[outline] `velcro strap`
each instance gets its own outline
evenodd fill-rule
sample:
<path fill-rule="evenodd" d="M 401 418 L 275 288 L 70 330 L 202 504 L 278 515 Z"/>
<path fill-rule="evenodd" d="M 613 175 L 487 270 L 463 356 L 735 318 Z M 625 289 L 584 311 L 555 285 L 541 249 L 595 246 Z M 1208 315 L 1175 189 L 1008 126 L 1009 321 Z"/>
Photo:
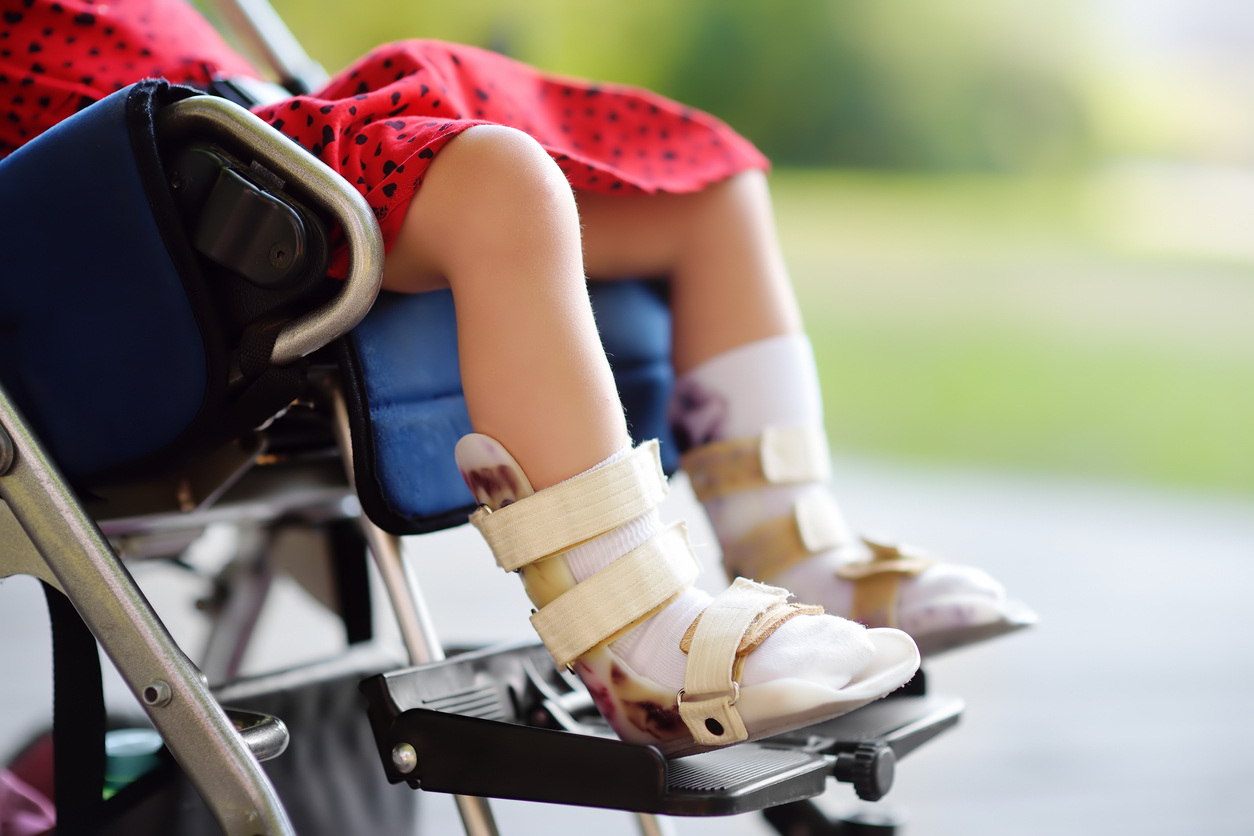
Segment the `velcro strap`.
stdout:
<path fill-rule="evenodd" d="M 747 731 L 735 706 L 739 696 L 739 687 L 733 677 L 733 669 L 742 639 L 762 613 L 786 601 L 790 594 L 785 590 L 739 578 L 704 610 L 691 636 L 684 683 L 678 702 L 680 716 L 697 742 L 704 745 L 728 744 L 748 739 Z"/>
<path fill-rule="evenodd" d="M 800 427 L 776 428 L 768 427 L 763 432 L 761 446 L 762 469 L 767 481 L 773 484 L 799 484 L 813 482 L 826 483 L 831 477 L 830 453 L 825 433 L 821 427 Z"/>
<path fill-rule="evenodd" d="M 494 512 L 482 507 L 470 516 L 470 521 L 483 535 L 501 568 L 512 572 L 537 560 L 570 548 L 614 529 L 640 516 L 660 504 L 667 494 L 668 488 L 660 461 L 658 442 L 652 439 L 639 446 L 624 458 L 600 469 L 582 474 L 531 495 Z"/>
<path fill-rule="evenodd" d="M 756 648 L 785 623 L 798 615 L 815 614 L 823 614 L 824 610 L 822 606 L 780 602 L 772 605 L 758 614 L 746 632 L 736 650 L 736 656 L 743 658 Z M 694 634 L 703 614 L 698 614 L 681 639 L 680 648 L 685 654 L 689 654 Z M 733 678 L 739 680 L 733 671 Z"/>
<path fill-rule="evenodd" d="M 692 551 L 684 524 L 676 523 L 559 596 L 530 617 L 532 624 L 559 667 L 568 665 L 581 655 L 608 640 L 691 586 L 700 571 L 700 565 Z"/>
<path fill-rule="evenodd" d="M 831 478 L 830 455 L 824 431 L 816 427 L 767 427 L 760 437 L 714 442 L 688 452 L 682 457 L 681 465 L 688 474 L 697 498 L 703 502 L 730 494 L 774 484 L 800 484 L 826 481 Z"/>
<path fill-rule="evenodd" d="M 863 541 L 872 553 L 872 559 L 843 565 L 836 570 L 837 577 L 848 580 L 858 580 L 868 577 L 885 574 L 916 575 L 934 564 L 936 560 L 918 550 L 863 537 Z"/>
<path fill-rule="evenodd" d="M 935 563 L 933 559 L 913 553 L 895 545 L 886 544 L 864 538 L 864 542 L 872 549 L 873 557 L 869 560 L 840 566 L 836 571 L 837 577 L 853 582 L 853 596 L 850 619 L 871 627 L 898 627 L 897 613 L 900 584 L 903 578 L 917 575 Z"/>
<path fill-rule="evenodd" d="M 839 507 L 825 489 L 818 488 L 797 498 L 792 515 L 776 518 L 760 524 L 738 541 L 723 548 L 723 564 L 729 577 L 739 576 L 764 581 L 820 552 L 826 551 L 849 543 L 852 539 Z"/>

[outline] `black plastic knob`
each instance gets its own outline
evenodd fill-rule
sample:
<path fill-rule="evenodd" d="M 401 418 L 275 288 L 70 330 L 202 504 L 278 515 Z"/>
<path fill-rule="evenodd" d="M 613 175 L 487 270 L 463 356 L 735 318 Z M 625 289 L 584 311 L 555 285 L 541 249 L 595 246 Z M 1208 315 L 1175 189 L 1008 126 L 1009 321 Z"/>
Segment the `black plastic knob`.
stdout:
<path fill-rule="evenodd" d="M 895 754 L 889 746 L 876 743 L 862 743 L 852 752 L 847 752 L 837 755 L 832 774 L 838 781 L 852 783 L 856 794 L 861 799 L 867 801 L 878 801 L 889 792 L 893 783 L 895 771 Z"/>

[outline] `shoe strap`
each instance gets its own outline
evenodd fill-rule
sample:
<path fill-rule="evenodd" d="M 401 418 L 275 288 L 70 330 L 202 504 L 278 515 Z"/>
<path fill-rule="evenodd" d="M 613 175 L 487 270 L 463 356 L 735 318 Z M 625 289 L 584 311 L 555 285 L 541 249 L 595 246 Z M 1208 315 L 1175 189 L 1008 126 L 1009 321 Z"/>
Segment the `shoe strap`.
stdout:
<path fill-rule="evenodd" d="M 790 608 L 786 601 L 790 593 L 786 590 L 737 578 L 729 588 L 715 599 L 692 624 L 680 644 L 688 655 L 683 687 L 677 697 L 679 714 L 696 742 L 703 745 L 726 745 L 747 739 L 748 733 L 736 706 L 740 689 L 738 677 L 743 667 L 742 658 L 792 616 L 809 612 L 822 612 L 821 608 Z"/>
<path fill-rule="evenodd" d="M 563 593 L 531 616 L 531 622 L 559 667 L 564 667 L 586 652 L 615 639 L 689 588 L 702 568 L 692 551 L 684 524 L 676 523 L 662 530 L 643 544 Z"/>
<path fill-rule="evenodd" d="M 871 627 L 898 627 L 898 603 L 901 580 L 915 576 L 934 564 L 935 560 L 916 551 L 900 546 L 863 538 L 873 555 L 870 560 L 846 564 L 836 570 L 836 577 L 853 582 L 853 596 L 850 619 Z"/>
<path fill-rule="evenodd" d="M 703 502 L 737 492 L 779 484 L 823 483 L 831 478 L 830 453 L 824 431 L 818 427 L 767 427 L 760 437 L 713 442 L 691 450 L 683 455 L 680 465 L 687 473 L 699 501 Z"/>
<path fill-rule="evenodd" d="M 852 537 L 838 505 L 825 490 L 820 489 L 800 495 L 794 504 L 793 513 L 763 522 L 737 541 L 723 547 L 723 565 L 728 577 L 743 577 L 767 581 L 787 569 L 815 555 L 851 543 Z"/>
<path fill-rule="evenodd" d="M 658 441 L 652 440 L 642 444 L 622 459 L 606 466 L 579 475 L 494 511 L 482 506 L 471 515 L 470 522 L 484 535 L 500 567 L 511 573 L 542 558 L 556 554 L 621 526 L 659 505 L 668 493 L 668 485 L 660 462 Z"/>

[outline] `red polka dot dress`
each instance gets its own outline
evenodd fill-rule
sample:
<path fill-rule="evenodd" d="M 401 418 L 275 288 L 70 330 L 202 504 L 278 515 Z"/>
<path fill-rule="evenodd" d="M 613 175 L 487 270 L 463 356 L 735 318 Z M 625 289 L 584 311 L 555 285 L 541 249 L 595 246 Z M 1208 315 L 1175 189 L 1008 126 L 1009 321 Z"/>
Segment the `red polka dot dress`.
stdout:
<path fill-rule="evenodd" d="M 434 41 L 412 40 L 381 46 L 332 79 L 322 90 L 255 111 L 358 187 L 379 219 L 387 249 L 393 245 L 408 204 L 435 154 L 457 133 L 475 124 L 500 124 L 523 130 L 538 140 L 559 165 L 574 188 L 603 193 L 693 192 L 745 169 L 768 167 L 763 155 L 718 119 L 644 90 L 556 77 L 486 50 Z M 76 111 L 141 78 L 162 77 L 176 83 L 206 86 L 214 77 L 261 74 L 231 50 L 195 9 L 181 0 L 111 0 L 106 4 L 59 0 L 0 0 L 0 154 L 9 152 Z M 337 246 L 331 273 L 343 276 L 347 255 Z"/>

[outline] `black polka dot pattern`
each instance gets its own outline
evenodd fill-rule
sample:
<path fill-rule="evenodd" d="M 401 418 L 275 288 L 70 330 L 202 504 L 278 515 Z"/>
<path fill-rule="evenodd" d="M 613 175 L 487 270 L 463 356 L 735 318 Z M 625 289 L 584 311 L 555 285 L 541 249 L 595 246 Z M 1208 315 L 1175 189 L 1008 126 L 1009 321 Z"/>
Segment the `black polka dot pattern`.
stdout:
<path fill-rule="evenodd" d="M 386 248 L 394 242 L 409 202 L 438 151 L 462 130 L 477 124 L 503 124 L 527 132 L 547 149 L 574 188 L 611 194 L 695 191 L 747 168 L 766 168 L 767 161 L 753 146 L 715 118 L 640 89 L 553 77 L 492 52 L 439 42 L 416 40 L 379 47 L 334 78 L 321 91 L 256 110 L 269 124 L 334 168 L 364 194 L 382 228 Z M 244 59 L 233 53 L 189 4 L 178 0 L 112 0 L 106 5 L 70 0 L 0 0 L 0 153 L 7 152 L 100 98 L 144 77 L 164 77 L 180 83 L 206 84 L 216 75 L 259 75 Z M 330 270 L 341 277 L 347 269 L 347 255 L 337 243 Z"/>
<path fill-rule="evenodd" d="M 0 0 L 0 102 L 9 106 L 14 117 L 0 119 L 0 155 L 5 154 L 92 103 L 144 77 L 163 77 L 180 83 L 208 84 L 214 74 L 258 74 L 246 60 L 232 52 L 216 33 L 188 3 L 153 0 L 110 0 L 106 3 L 90 3 L 79 0 Z"/>

